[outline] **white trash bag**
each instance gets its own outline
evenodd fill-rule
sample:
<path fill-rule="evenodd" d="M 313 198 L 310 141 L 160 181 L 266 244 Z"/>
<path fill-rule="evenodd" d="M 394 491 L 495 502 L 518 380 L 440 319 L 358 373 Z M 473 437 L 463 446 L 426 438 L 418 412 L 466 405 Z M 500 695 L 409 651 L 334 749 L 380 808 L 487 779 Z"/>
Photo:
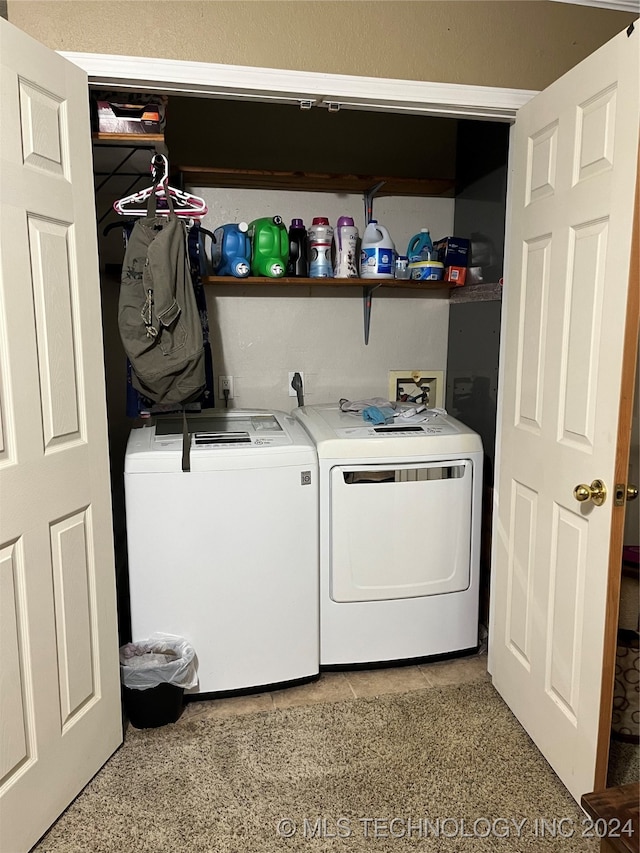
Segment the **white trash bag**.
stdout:
<path fill-rule="evenodd" d="M 191 688 L 197 684 L 195 649 L 183 638 L 171 635 L 155 634 L 148 639 L 140 642 L 126 644 L 120 648 L 120 667 L 122 683 L 130 689 L 143 690 L 155 687 L 166 682 L 178 687 Z"/>

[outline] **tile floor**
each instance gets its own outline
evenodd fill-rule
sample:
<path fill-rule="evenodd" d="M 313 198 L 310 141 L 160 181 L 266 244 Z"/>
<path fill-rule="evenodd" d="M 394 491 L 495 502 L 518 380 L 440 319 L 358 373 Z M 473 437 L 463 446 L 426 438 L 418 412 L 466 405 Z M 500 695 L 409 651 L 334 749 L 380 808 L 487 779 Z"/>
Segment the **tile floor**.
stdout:
<path fill-rule="evenodd" d="M 487 658 L 485 654 L 477 654 L 466 657 L 431 663 L 378 669 L 330 672 L 322 672 L 319 679 L 310 683 L 257 694 L 188 702 L 178 723 L 201 717 L 225 717 L 260 711 L 356 698 L 378 696 L 391 693 L 402 693 L 425 688 L 478 681 L 490 680 L 486 668 Z"/>

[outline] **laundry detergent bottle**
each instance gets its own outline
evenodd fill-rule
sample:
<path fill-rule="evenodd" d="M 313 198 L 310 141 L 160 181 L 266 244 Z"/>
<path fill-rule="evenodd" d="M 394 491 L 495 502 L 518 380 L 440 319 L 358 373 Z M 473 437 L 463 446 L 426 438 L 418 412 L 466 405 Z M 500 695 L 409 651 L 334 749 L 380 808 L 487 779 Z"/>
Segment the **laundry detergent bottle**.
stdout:
<path fill-rule="evenodd" d="M 343 216 L 338 219 L 333 238 L 332 255 L 334 278 L 358 278 L 358 230 L 352 217 Z"/>
<path fill-rule="evenodd" d="M 366 227 L 362 240 L 360 260 L 360 274 L 362 278 L 395 278 L 395 246 L 387 229 L 375 220 L 371 220 Z"/>
<path fill-rule="evenodd" d="M 326 217 L 315 217 L 308 232 L 309 244 L 309 277 L 316 278 L 332 277 L 333 273 L 331 261 L 331 253 L 333 230 Z"/>
<path fill-rule="evenodd" d="M 406 254 L 410 263 L 413 262 L 437 260 L 437 255 L 434 249 L 428 228 L 422 228 L 420 232 L 412 237 L 409 241 Z"/>
<path fill-rule="evenodd" d="M 215 229 L 211 252 L 211 260 L 213 269 L 216 274 L 222 276 L 232 276 L 240 278 L 247 277 L 250 272 L 251 244 L 248 234 L 249 225 L 245 222 L 227 224 Z"/>
<path fill-rule="evenodd" d="M 286 271 L 287 276 L 304 278 L 309 276 L 308 247 L 307 243 L 308 239 L 307 232 L 302 219 L 294 218 L 291 223 L 288 234 L 289 238 L 289 258 Z"/>
<path fill-rule="evenodd" d="M 280 216 L 257 218 L 249 224 L 249 234 L 252 249 L 251 260 L 251 271 L 254 276 L 264 276 L 274 278 L 284 277 L 289 257 L 289 241 L 286 228 Z"/>

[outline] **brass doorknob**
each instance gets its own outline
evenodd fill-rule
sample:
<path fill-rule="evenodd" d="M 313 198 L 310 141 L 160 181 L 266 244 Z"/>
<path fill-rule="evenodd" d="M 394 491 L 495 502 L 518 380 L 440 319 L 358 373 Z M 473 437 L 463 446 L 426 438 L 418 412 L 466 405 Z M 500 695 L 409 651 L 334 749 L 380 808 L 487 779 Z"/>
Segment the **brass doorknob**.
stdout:
<path fill-rule="evenodd" d="M 580 502 L 585 502 L 589 500 L 597 506 L 603 505 L 606 499 L 607 492 L 604 482 L 596 478 L 590 485 L 582 484 L 576 486 L 573 493 L 576 500 Z"/>
<path fill-rule="evenodd" d="M 626 500 L 629 501 L 635 500 L 638 496 L 639 491 L 638 486 L 631 484 L 627 484 L 626 489 Z"/>

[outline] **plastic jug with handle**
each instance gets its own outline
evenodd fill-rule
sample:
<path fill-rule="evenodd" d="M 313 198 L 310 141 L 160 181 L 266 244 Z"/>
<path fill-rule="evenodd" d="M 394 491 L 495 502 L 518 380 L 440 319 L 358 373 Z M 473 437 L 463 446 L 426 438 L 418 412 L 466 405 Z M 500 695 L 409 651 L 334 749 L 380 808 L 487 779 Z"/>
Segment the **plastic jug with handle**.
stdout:
<path fill-rule="evenodd" d="M 360 264 L 360 274 L 362 278 L 395 278 L 395 246 L 387 229 L 375 220 L 371 220 L 365 230 L 362 241 Z"/>
<path fill-rule="evenodd" d="M 213 270 L 217 275 L 226 276 L 232 276 L 240 278 L 247 277 L 250 272 L 251 244 L 248 234 L 248 225 L 245 221 L 238 223 L 229 223 L 214 230 L 214 237 L 211 250 L 211 259 Z"/>
<path fill-rule="evenodd" d="M 412 237 L 409 241 L 407 249 L 407 254 L 409 262 L 422 262 L 432 260 L 437 260 L 437 254 L 434 249 L 429 230 L 423 227 L 420 232 Z"/>
<path fill-rule="evenodd" d="M 283 277 L 285 273 L 289 256 L 289 240 L 286 228 L 280 216 L 258 218 L 249 224 L 249 235 L 252 247 L 251 264 L 251 271 L 254 276 L 263 276 L 275 278 Z"/>

